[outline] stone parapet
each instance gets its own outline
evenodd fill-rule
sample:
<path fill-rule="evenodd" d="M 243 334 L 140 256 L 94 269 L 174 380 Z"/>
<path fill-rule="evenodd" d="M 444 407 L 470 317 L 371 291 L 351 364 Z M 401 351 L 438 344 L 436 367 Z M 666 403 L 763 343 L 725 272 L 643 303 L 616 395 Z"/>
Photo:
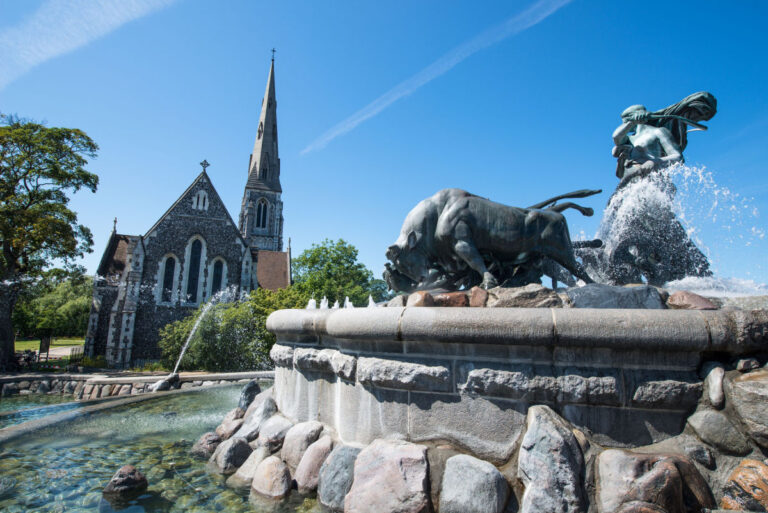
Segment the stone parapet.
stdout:
<path fill-rule="evenodd" d="M 552 309 L 478 309 L 404 307 L 331 310 L 281 310 L 270 315 L 266 327 L 278 336 L 271 354 L 275 362 L 275 400 L 281 412 L 295 422 L 318 420 L 334 427 L 344 442 L 370 443 L 373 439 L 397 434 L 414 441 L 448 439 L 487 459 L 498 462 L 517 443 L 529 405 L 545 404 L 607 446 L 628 446 L 656 442 L 680 433 L 704 391 L 699 369 L 705 358 L 729 358 L 764 351 L 768 346 L 768 316 L 767 312 L 662 310 Z"/>

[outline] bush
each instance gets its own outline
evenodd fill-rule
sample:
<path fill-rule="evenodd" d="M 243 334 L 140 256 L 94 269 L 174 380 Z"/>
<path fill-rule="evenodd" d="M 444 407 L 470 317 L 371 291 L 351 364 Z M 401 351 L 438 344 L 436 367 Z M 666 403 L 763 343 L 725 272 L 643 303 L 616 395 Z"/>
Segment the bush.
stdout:
<path fill-rule="evenodd" d="M 80 366 L 86 367 L 97 368 L 107 368 L 108 366 L 105 356 L 101 355 L 92 358 L 87 356 L 82 359 Z"/>

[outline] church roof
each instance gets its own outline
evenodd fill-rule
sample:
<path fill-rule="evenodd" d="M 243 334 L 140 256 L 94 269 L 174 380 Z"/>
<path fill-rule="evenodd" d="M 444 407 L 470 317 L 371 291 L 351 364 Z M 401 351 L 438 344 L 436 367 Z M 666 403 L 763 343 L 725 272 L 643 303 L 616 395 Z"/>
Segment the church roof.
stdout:
<path fill-rule="evenodd" d="M 249 171 L 246 189 L 266 190 L 281 192 L 281 187 L 279 173 L 279 159 L 277 139 L 276 97 L 275 88 L 275 81 L 274 60 L 272 60 L 264 96 L 262 102 L 262 106 L 256 138 L 249 162 Z"/>
<path fill-rule="evenodd" d="M 114 286 L 118 285 L 121 276 L 127 265 L 128 249 L 130 244 L 137 241 L 140 237 L 131 235 L 119 234 L 113 231 L 111 235 L 104 253 L 97 269 L 97 276 L 105 278 L 108 284 Z"/>

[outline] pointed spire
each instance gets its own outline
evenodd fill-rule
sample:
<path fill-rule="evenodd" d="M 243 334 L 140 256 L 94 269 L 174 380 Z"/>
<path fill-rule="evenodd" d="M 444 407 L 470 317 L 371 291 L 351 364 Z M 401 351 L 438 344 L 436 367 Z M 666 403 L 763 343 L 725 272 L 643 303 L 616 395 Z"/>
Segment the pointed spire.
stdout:
<path fill-rule="evenodd" d="M 280 179 L 279 181 L 280 165 L 278 147 L 275 83 L 274 58 L 273 53 L 265 94 L 263 98 L 255 142 L 249 163 L 249 173 L 246 188 L 257 189 L 263 189 L 281 192 Z"/>

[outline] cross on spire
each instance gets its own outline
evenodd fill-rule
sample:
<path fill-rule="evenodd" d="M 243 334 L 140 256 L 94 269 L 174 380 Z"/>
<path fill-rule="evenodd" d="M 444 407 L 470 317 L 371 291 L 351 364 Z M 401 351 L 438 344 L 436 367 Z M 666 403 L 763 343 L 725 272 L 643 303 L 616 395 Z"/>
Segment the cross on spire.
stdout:
<path fill-rule="evenodd" d="M 203 172 L 207 171 L 205 170 L 211 165 L 206 161 L 208 160 L 203 160 L 200 164 L 203 169 Z"/>
<path fill-rule="evenodd" d="M 274 55 L 276 51 L 275 48 L 273 48 L 271 49 L 272 55 L 272 60 L 274 63 Z"/>
<path fill-rule="evenodd" d="M 116 216 L 113 221 L 113 232 L 116 232 L 117 218 Z"/>

